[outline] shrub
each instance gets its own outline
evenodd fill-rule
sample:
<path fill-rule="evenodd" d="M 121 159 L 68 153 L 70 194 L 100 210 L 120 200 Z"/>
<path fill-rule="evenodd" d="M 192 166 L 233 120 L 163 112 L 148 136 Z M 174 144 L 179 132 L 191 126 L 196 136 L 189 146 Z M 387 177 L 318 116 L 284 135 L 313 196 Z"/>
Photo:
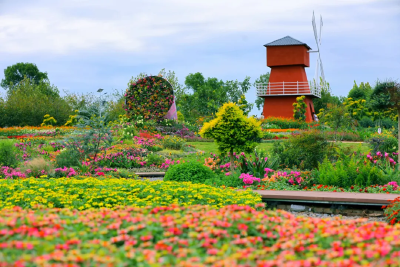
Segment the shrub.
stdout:
<path fill-rule="evenodd" d="M 17 150 L 12 140 L 0 140 L 0 166 L 6 166 L 14 168 L 18 165 L 17 152 Z"/>
<path fill-rule="evenodd" d="M 151 153 L 147 155 L 146 161 L 146 165 L 151 166 L 149 165 L 154 165 L 158 166 L 164 163 L 164 157 L 155 153 Z"/>
<path fill-rule="evenodd" d="M 301 169 L 308 169 L 310 170 L 316 168 L 321 161 L 328 155 L 329 151 L 329 145 L 326 139 L 320 132 L 316 130 L 304 132 L 298 135 L 293 135 L 287 140 L 278 142 L 274 142 L 273 147 L 273 152 L 281 159 L 280 162 L 281 164 L 290 168 L 297 167 Z"/>
<path fill-rule="evenodd" d="M 239 172 L 233 172 L 235 173 L 231 173 L 231 175 L 226 175 L 225 173 L 221 173 L 217 174 L 214 178 L 207 179 L 204 183 L 212 186 L 221 187 L 221 186 L 230 187 L 236 188 L 241 187 L 244 185 L 243 180 L 238 177 L 242 174 Z"/>
<path fill-rule="evenodd" d="M 372 149 L 374 154 L 379 151 L 382 151 L 390 153 L 397 152 L 398 146 L 398 142 L 397 138 L 392 135 L 392 133 L 386 130 L 382 130 L 384 131 L 380 134 L 376 133 L 372 134 L 370 138 L 366 141 L 368 143 Z"/>
<path fill-rule="evenodd" d="M 168 135 L 167 137 L 166 135 L 162 141 L 162 144 L 164 148 L 168 149 L 181 150 L 184 145 L 186 144 L 185 140 L 179 137 L 174 136 L 170 136 Z"/>
<path fill-rule="evenodd" d="M 277 128 L 284 129 L 296 128 L 297 129 L 304 129 L 308 127 L 308 125 L 306 122 L 302 121 L 297 121 L 291 118 L 273 117 L 268 117 L 264 119 L 263 118 L 262 125 L 266 124 L 268 125 L 272 124 L 278 126 Z"/>
<path fill-rule="evenodd" d="M 44 159 L 44 158 L 39 157 L 31 160 L 25 163 L 24 170 L 29 176 L 38 177 L 45 175 L 52 174 L 54 168 L 52 164 Z"/>
<path fill-rule="evenodd" d="M 374 127 L 375 125 L 375 124 L 371 118 L 372 117 L 368 117 L 364 116 L 360 121 L 359 119 L 359 125 L 362 127 L 366 128 L 370 127 Z"/>
<path fill-rule="evenodd" d="M 183 114 L 179 111 L 177 111 L 177 120 L 180 122 L 184 122 L 185 119 Z"/>
<path fill-rule="evenodd" d="M 257 146 L 257 142 L 261 141 L 262 131 L 260 126 L 261 122 L 258 121 L 253 117 L 248 118 L 244 115 L 242 110 L 234 103 L 226 103 L 221 107 L 217 113 L 217 118 L 209 122 L 204 124 L 199 134 L 204 138 L 213 138 L 218 146 L 218 150 L 223 154 L 225 154 L 229 151 L 231 167 L 231 171 L 233 171 L 234 161 L 234 152 L 250 152 Z"/>
<path fill-rule="evenodd" d="M 350 187 L 354 185 L 363 186 L 378 185 L 382 185 L 388 182 L 383 175 L 382 171 L 378 168 L 368 161 L 364 162 L 364 159 L 357 158 L 356 156 L 348 156 L 340 159 L 335 163 L 331 163 L 326 157 L 324 160 L 319 166 L 318 176 L 317 179 L 319 183 L 325 185 L 342 187 L 346 188 Z"/>
<path fill-rule="evenodd" d="M 79 158 L 80 155 L 78 154 L 80 153 L 75 150 L 71 149 L 66 149 L 56 156 L 56 166 L 59 168 L 68 167 L 79 166 L 80 163 Z"/>
<path fill-rule="evenodd" d="M 170 166 L 165 174 L 164 181 L 170 181 L 187 182 L 185 181 L 196 183 L 204 183 L 208 179 L 212 179 L 215 177 L 215 173 L 207 167 L 201 163 L 197 162 L 184 162 L 186 163 L 177 164 Z"/>

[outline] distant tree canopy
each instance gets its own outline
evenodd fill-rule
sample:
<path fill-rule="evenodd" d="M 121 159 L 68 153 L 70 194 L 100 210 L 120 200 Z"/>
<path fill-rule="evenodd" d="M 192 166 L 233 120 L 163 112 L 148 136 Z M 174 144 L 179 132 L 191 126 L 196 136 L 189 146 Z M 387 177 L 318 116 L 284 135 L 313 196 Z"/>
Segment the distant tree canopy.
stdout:
<path fill-rule="evenodd" d="M 185 79 L 186 91 L 181 97 L 181 100 L 178 104 L 178 108 L 183 114 L 185 118 L 194 120 L 199 117 L 213 116 L 224 103 L 230 102 L 234 102 L 238 103 L 242 95 L 246 93 L 251 87 L 250 81 L 250 77 L 247 77 L 241 82 L 231 80 L 225 81 L 219 80 L 216 78 L 206 78 L 199 72 L 193 74 L 189 74 Z"/>
<path fill-rule="evenodd" d="M 17 63 L 7 67 L 4 71 L 5 78 L 1 82 L 1 86 L 6 90 L 11 90 L 26 77 L 28 78 L 31 83 L 38 84 L 48 79 L 47 72 L 40 72 L 36 65 L 32 63 Z"/>
<path fill-rule="evenodd" d="M 354 100 L 364 99 L 368 101 L 373 91 L 373 90 L 369 83 L 368 82 L 364 84 L 362 81 L 359 86 L 357 84 L 355 80 L 354 83 L 353 88 L 349 91 L 348 98 L 352 98 Z"/>

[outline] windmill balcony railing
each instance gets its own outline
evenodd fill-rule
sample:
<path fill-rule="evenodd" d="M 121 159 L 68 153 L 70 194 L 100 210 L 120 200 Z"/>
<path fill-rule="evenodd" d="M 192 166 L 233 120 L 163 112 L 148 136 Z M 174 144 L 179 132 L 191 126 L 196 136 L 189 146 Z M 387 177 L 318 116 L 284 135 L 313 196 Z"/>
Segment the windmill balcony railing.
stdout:
<path fill-rule="evenodd" d="M 317 97 L 321 97 L 321 90 L 319 86 L 311 85 L 307 82 L 273 82 L 269 83 L 257 83 L 256 86 L 257 92 L 257 96 L 268 96 L 289 95 L 313 95 Z"/>

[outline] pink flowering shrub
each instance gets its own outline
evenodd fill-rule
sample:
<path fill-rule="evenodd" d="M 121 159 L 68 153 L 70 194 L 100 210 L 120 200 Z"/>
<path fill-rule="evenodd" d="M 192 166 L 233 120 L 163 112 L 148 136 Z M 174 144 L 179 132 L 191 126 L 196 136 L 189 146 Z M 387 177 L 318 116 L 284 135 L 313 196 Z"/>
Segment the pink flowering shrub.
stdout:
<path fill-rule="evenodd" d="M 56 168 L 54 171 L 54 176 L 57 177 L 67 177 L 76 176 L 77 174 L 77 172 L 71 167 L 72 168 L 68 168 L 64 166 L 64 168 Z"/>
<path fill-rule="evenodd" d="M 14 169 L 10 167 L 6 166 L 4 166 L 0 168 L 0 177 L 2 178 L 9 179 L 13 179 L 23 177 L 21 178 L 26 178 L 26 174 L 22 172 L 21 172 L 19 168 Z"/>
<path fill-rule="evenodd" d="M 251 185 L 255 182 L 261 183 L 260 182 L 260 178 L 257 178 L 252 175 L 244 173 L 243 173 L 238 177 L 243 180 L 243 183 L 247 185 Z"/>

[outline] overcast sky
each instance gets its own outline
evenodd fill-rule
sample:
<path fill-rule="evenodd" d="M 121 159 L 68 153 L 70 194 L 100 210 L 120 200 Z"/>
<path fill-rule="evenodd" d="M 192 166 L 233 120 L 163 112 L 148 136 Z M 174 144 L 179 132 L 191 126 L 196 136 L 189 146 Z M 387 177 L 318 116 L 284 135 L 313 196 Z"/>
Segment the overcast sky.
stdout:
<path fill-rule="evenodd" d="M 334 95 L 346 95 L 355 82 L 368 82 L 374 85 L 377 79 L 400 79 L 400 0 L 336 0 L 332 1 L 314 0 L 165 0 L 33 0 L 0 0 L 0 80 L 4 78 L 3 69 L 18 62 L 36 63 L 40 71 L 46 71 L 51 82 L 61 90 L 65 89 L 71 92 L 94 92 L 100 87 L 110 92 L 114 89 L 125 90 L 130 78 L 142 72 L 155 75 L 163 68 L 174 71 L 182 85 L 188 73 L 202 72 L 205 77 L 214 77 L 224 80 L 241 80 L 250 75 L 252 83 L 261 74 L 271 71 L 266 65 L 266 51 L 263 45 L 288 35 L 316 49 L 311 21 L 314 10 L 317 18 L 322 15 L 323 21 L 321 55 L 326 79 L 330 84 Z M 316 53 L 310 59 L 311 67 L 306 69 L 309 80 L 314 78 Z M 257 92 L 253 87 L 246 95 L 248 101 L 254 102 Z M 262 113 L 254 109 L 251 114 Z"/>

